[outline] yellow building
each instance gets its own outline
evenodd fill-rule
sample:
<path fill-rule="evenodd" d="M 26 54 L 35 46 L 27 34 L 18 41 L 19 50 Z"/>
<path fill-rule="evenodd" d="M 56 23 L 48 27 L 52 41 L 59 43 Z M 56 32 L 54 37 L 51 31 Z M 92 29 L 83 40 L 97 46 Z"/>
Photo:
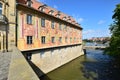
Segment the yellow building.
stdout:
<path fill-rule="evenodd" d="M 46 5 L 37 1 L 38 0 L 17 0 L 17 24 L 18 22 L 17 29 L 17 41 L 18 47 L 21 51 L 34 50 L 40 49 L 43 48 L 55 47 L 71 45 L 81 44 L 82 42 L 82 29 L 80 25 L 74 20 L 74 18 L 57 10 Z"/>
<path fill-rule="evenodd" d="M 0 51 L 8 51 L 12 50 L 12 46 L 14 46 L 16 45 L 26 58 L 27 60 L 31 60 L 32 64 L 33 64 L 43 71 L 43 73 L 47 73 L 63 65 L 80 56 L 84 54 L 83 50 L 82 49 L 82 28 L 74 19 L 74 18 L 57 10 L 35 0 L 0 0 Z M 44 74 L 40 74 L 39 76 L 43 75 Z"/>
<path fill-rule="evenodd" d="M 74 20 L 74 18 L 57 10 L 35 0 L 0 0 L 0 51 L 7 51 L 12 50 L 12 45 L 16 45 L 21 51 L 38 49 L 43 48 L 44 48 L 69 45 L 80 44 L 82 43 L 82 29 L 80 25 Z"/>
<path fill-rule="evenodd" d="M 16 31 L 15 32 L 16 26 L 16 0 L 0 0 L 0 51 L 7 51 L 11 50 L 13 44 L 14 45 L 15 45 L 16 39 L 15 37 Z"/>

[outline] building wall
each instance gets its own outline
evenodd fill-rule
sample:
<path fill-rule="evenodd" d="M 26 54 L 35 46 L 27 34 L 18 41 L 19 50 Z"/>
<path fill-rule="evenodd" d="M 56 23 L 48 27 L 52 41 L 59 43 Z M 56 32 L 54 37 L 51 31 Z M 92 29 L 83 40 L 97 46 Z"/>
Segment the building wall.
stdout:
<path fill-rule="evenodd" d="M 6 24 L 4 21 L 4 24 L 0 22 L 0 51 L 4 51 L 12 50 L 12 46 L 16 45 L 16 43 L 20 51 L 26 51 L 25 54 L 25 56 L 27 51 L 29 54 L 32 53 L 32 57 L 31 61 L 45 73 L 47 73 L 57 68 L 74 59 L 83 54 L 82 47 L 82 45 L 80 45 L 82 42 L 82 28 L 78 25 L 76 23 L 72 17 L 71 20 L 71 21 L 72 22 L 63 20 L 63 17 L 68 15 L 61 13 L 62 15 L 58 19 L 55 15 L 51 15 L 47 13 L 52 9 L 56 11 L 54 14 L 57 14 L 58 11 L 54 9 L 49 7 L 45 9 L 45 12 L 42 12 L 37 10 L 40 5 L 44 5 L 40 3 L 39 4 L 36 0 L 32 0 L 33 5 L 31 6 L 33 7 L 28 7 L 26 4 L 26 0 L 17 0 L 17 6 L 16 4 L 16 0 L 0 0 L 0 4 L 1 2 L 3 5 L 2 9 L 3 9 L 2 15 L 5 15 L 6 20 Z M 27 14 L 33 15 L 32 16 L 32 24 L 27 24 Z M 32 36 L 32 44 L 27 44 L 27 36 Z M 42 27 L 41 24 L 41 19 L 44 18 L 45 18 L 45 27 Z M 45 44 L 42 44 L 41 37 L 44 36 L 46 37 L 45 42 Z M 54 29 L 51 28 L 51 22 L 54 21 L 55 23 Z M 55 37 L 55 41 L 53 44 L 51 41 L 51 37 Z M 59 40 L 60 36 L 62 38 L 61 43 Z M 59 24 L 61 24 L 61 31 L 59 28 Z M 67 36 L 67 42 L 65 39 Z M 20 5 L 19 3 L 20 1 Z M 66 25 L 66 29 L 65 27 Z"/>
<path fill-rule="evenodd" d="M 34 0 L 32 0 L 32 7 L 28 7 L 26 3 L 26 2 L 18 0 L 18 2 L 20 2 L 21 3 L 17 5 L 17 22 L 18 24 L 17 29 L 18 33 L 17 38 L 17 42 L 19 50 L 21 50 L 25 56 L 28 59 L 28 63 L 30 59 L 30 63 L 31 65 L 37 74 L 38 73 L 39 73 L 38 75 L 40 76 L 49 72 L 63 65 L 80 56 L 84 54 L 82 48 L 82 29 L 78 24 L 77 26 L 74 21 L 73 23 L 74 19 L 71 19 L 71 22 L 68 21 L 63 19 L 64 16 L 69 16 L 62 13 L 61 14 L 61 15 L 58 19 L 55 15 L 51 15 L 48 13 L 50 9 L 51 9 L 57 12 L 57 11 L 49 7 L 47 7 L 44 12 L 39 11 L 38 8 L 41 4 L 42 3 L 39 3 Z M 32 16 L 32 23 L 30 24 L 27 23 L 27 16 L 28 14 Z M 32 44 L 28 44 L 27 41 L 27 36 L 32 36 Z M 41 24 L 41 21 L 44 17 L 45 21 L 45 25 L 44 28 Z M 41 41 L 42 36 L 45 36 L 45 43 L 42 43 L 42 39 Z M 53 20 L 54 22 L 54 29 L 53 29 L 51 24 Z M 55 38 L 54 43 L 52 41 L 52 37 L 54 37 Z M 59 24 L 61 24 L 61 29 L 59 28 Z M 37 71 L 37 73 L 36 70 L 40 70 L 42 71 Z M 60 42 L 60 37 L 62 38 Z M 36 67 L 38 68 L 40 69 L 36 69 Z M 67 36 L 67 41 L 66 39 Z"/>
<path fill-rule="evenodd" d="M 0 51 L 7 51 L 13 49 L 11 47 L 13 44 L 14 46 L 16 41 L 15 38 L 16 40 L 15 36 L 16 32 L 15 34 L 16 30 L 15 32 L 16 26 L 15 28 L 16 24 L 16 20 L 15 22 L 16 16 L 16 0 L 0 0 L 0 3 L 2 3 L 2 14 L 0 16 L 3 16 L 4 18 L 2 23 L 0 20 L 0 35 L 1 33 L 0 40 L 1 45 L 0 43 L 1 50 Z"/>
<path fill-rule="evenodd" d="M 18 48 L 22 51 L 34 49 L 46 48 L 47 47 L 60 46 L 65 45 L 78 44 L 82 43 L 82 30 L 70 24 L 66 23 L 66 22 L 55 18 L 45 14 L 39 12 L 39 13 L 34 11 L 27 8 L 24 8 L 20 6 L 18 8 L 18 33 L 17 37 L 18 41 L 17 44 L 18 42 Z M 31 14 L 32 16 L 32 24 L 27 24 L 27 14 Z M 33 43 L 29 45 L 28 43 L 27 45 L 27 36 L 32 36 L 33 38 Z M 42 27 L 41 24 L 41 19 L 44 18 L 45 20 L 45 27 Z M 46 37 L 45 42 L 45 44 L 42 44 L 41 41 L 41 37 L 44 36 Z M 51 27 L 51 23 L 53 20 L 55 24 L 54 28 L 55 27 L 53 30 Z M 55 41 L 53 44 L 51 41 L 51 37 L 55 37 Z M 59 29 L 59 24 L 61 24 L 61 26 L 62 30 Z M 62 40 L 60 43 L 59 38 L 60 36 L 62 39 Z M 65 39 L 67 36 L 67 42 Z M 66 25 L 66 29 L 65 27 Z"/>
<path fill-rule="evenodd" d="M 39 70 L 34 67 L 35 66 L 36 66 L 42 71 L 35 71 L 35 72 L 40 74 L 36 74 L 40 77 L 42 75 L 54 70 L 55 69 L 67 63 L 80 56 L 84 54 L 83 50 L 82 49 L 82 45 L 73 45 L 75 46 L 71 45 L 73 46 L 58 47 L 57 48 L 43 49 L 35 51 L 31 51 L 31 55 L 32 53 L 31 58 L 32 63 L 31 67 L 32 66 L 34 70 Z M 25 55 L 26 53 L 27 52 L 22 53 Z M 34 63 L 34 66 L 33 65 Z"/>
<path fill-rule="evenodd" d="M 8 18 L 9 22 L 8 26 L 9 24 L 8 33 L 9 33 L 8 36 L 8 50 L 12 50 L 12 46 L 15 46 L 16 44 L 16 0 L 8 0 L 9 5 L 8 9 L 7 9 L 9 13 L 8 14 Z"/>
<path fill-rule="evenodd" d="M 48 13 L 52 8 L 49 7 L 46 11 L 45 9 L 45 13 L 40 13 L 42 12 L 37 11 L 38 8 L 41 3 L 39 3 L 35 0 L 32 0 L 33 3 L 32 8 L 33 6 L 34 10 L 26 6 L 26 0 L 17 0 L 18 2 L 22 3 L 24 7 L 18 8 L 16 8 L 16 0 L 2 0 L 0 2 L 1 3 L 3 4 L 2 10 L 3 8 L 2 15 L 6 15 L 5 16 L 7 22 L 3 24 L 3 23 L 0 22 L 0 35 L 1 33 L 0 40 L 0 44 L 1 50 L 10 50 L 13 48 L 10 46 L 18 44 L 17 45 L 18 47 L 21 51 L 26 50 L 37 49 L 45 47 L 49 47 L 56 46 L 65 45 L 76 44 L 81 43 L 82 39 L 81 38 L 81 29 L 76 26 L 72 25 L 66 21 L 55 18 L 55 14 L 54 16 L 48 16 L 48 14 L 45 14 Z M 32 16 L 32 25 L 27 24 L 26 21 L 26 14 L 31 14 Z M 32 39 L 33 43 L 30 45 L 27 44 L 27 40 L 26 38 L 27 36 L 31 36 L 33 37 Z M 45 28 L 41 27 L 41 18 L 45 18 Z M 46 38 L 46 43 L 44 44 L 41 43 L 41 36 L 45 36 Z M 52 29 L 51 26 L 51 21 L 54 21 L 55 23 L 55 29 Z M 51 41 L 51 37 L 55 37 L 55 43 L 52 43 Z M 62 30 L 59 30 L 59 23 L 63 24 L 62 25 Z M 62 43 L 59 42 L 59 37 L 62 37 Z M 59 17 L 62 19 L 63 15 L 66 15 L 62 13 L 60 14 L 63 14 Z M 65 41 L 65 37 L 67 37 L 67 42 Z M 65 29 L 64 27 L 66 24 L 67 28 Z M 16 15 L 16 9 L 18 13 Z M 70 38 L 72 38 L 71 42 L 70 39 Z M 16 18 L 17 16 L 17 20 L 16 22 Z M 4 35 L 4 40 L 3 38 Z M 25 8 L 27 9 L 24 9 Z M 56 12 L 55 13 L 56 15 Z"/>
<path fill-rule="evenodd" d="M 0 19 L 0 51 L 5 51 L 6 48 L 6 45 L 5 44 L 6 41 L 5 40 L 6 40 L 6 37 L 5 37 L 6 36 L 6 27 L 7 26 L 3 18 Z M 0 17 L 5 17 L 3 15 L 4 14 L 5 10 L 4 10 L 4 7 L 5 7 L 5 2 L 4 1 L 0 1 L 1 4 L 2 4 L 2 14 L 0 14 Z M 5 42 L 4 42 L 5 41 Z"/>

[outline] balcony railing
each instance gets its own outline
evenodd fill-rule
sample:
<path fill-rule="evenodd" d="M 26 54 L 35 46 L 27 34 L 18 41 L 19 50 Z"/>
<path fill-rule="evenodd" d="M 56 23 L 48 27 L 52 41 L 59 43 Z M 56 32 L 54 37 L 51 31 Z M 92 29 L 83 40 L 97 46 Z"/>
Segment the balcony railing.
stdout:
<path fill-rule="evenodd" d="M 7 24 L 7 18 L 3 15 L 0 14 L 0 23 L 5 24 Z"/>

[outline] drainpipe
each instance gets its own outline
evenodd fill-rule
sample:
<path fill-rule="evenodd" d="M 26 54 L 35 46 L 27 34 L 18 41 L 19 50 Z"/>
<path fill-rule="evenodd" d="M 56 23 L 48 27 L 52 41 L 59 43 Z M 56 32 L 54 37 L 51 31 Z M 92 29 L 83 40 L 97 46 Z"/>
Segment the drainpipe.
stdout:
<path fill-rule="evenodd" d="M 5 19 L 5 23 L 6 35 L 6 44 L 3 45 L 7 45 L 3 48 L 6 48 L 7 53 L 8 51 L 8 27 L 9 23 L 8 25 L 8 20 L 6 16 L 9 16 L 7 15 L 8 11 L 8 9 L 6 13 L 6 10 L 8 6 L 8 0 L 5 0 L 4 9 Z M 3 35 L 5 38 L 4 34 Z"/>
<path fill-rule="evenodd" d="M 5 22 L 6 28 L 6 50 L 8 53 L 8 22 Z"/>
<path fill-rule="evenodd" d="M 5 49 L 4 44 L 5 46 L 4 39 L 4 32 L 3 34 L 3 54 L 5 51 Z"/>
<path fill-rule="evenodd" d="M 17 48 L 17 44 L 18 38 L 17 39 L 18 36 L 18 21 L 17 16 L 18 18 L 18 12 L 16 8 L 16 23 L 15 34 L 16 32 L 15 36 L 16 40 L 15 38 L 16 42 L 15 40 L 15 45 Z M 16 5 L 17 5 L 17 4 L 16 3 Z"/>
<path fill-rule="evenodd" d="M 16 19 L 15 22 L 16 23 L 15 32 L 16 33 L 15 36 L 16 40 L 15 38 L 16 42 L 15 40 L 15 46 L 17 47 L 18 35 L 18 13 L 17 6 L 18 4 L 16 0 L 15 4 L 15 8 L 16 6 L 15 11 L 16 12 L 15 19 Z"/>

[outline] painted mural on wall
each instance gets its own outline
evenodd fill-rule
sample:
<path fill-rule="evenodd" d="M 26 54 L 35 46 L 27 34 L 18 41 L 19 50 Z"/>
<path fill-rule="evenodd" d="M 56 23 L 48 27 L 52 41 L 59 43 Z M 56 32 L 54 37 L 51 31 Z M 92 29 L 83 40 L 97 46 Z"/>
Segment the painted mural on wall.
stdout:
<path fill-rule="evenodd" d="M 80 44 L 81 44 L 82 38 L 82 29 L 76 22 L 73 18 L 61 12 L 60 16 L 58 18 L 57 15 L 58 15 L 58 11 L 50 7 L 44 8 L 45 7 L 44 4 L 37 2 L 34 0 L 32 0 L 32 8 L 35 9 L 30 11 L 29 8 L 25 11 L 21 11 L 23 8 L 19 10 L 18 8 L 18 14 L 20 17 L 18 21 L 19 21 L 19 23 L 18 30 L 20 31 L 18 37 L 18 48 L 21 50 L 33 49 L 40 48 L 49 47 L 65 45 Z M 29 19 L 33 20 L 31 22 L 33 23 L 29 24 L 27 22 L 28 20 L 26 19 L 28 14 L 32 15 L 31 16 Z M 18 0 L 18 2 L 24 4 L 19 6 L 21 6 L 25 5 L 24 7 L 28 8 L 27 7 L 27 1 L 25 4 L 24 1 L 20 2 L 22 1 Z M 40 12 L 40 14 L 36 12 L 35 14 L 35 11 L 42 10 L 44 9 L 44 12 L 42 13 Z M 54 14 L 51 13 L 51 11 L 54 11 Z M 46 20 L 42 21 L 43 17 Z M 54 19 L 54 17 L 57 17 L 58 19 Z M 44 17 L 42 14 L 45 14 Z M 50 17 L 52 16 L 53 18 Z M 64 17 L 67 16 L 69 17 Z M 69 21 L 64 21 L 67 20 Z M 45 26 L 42 26 L 43 25 Z"/>

